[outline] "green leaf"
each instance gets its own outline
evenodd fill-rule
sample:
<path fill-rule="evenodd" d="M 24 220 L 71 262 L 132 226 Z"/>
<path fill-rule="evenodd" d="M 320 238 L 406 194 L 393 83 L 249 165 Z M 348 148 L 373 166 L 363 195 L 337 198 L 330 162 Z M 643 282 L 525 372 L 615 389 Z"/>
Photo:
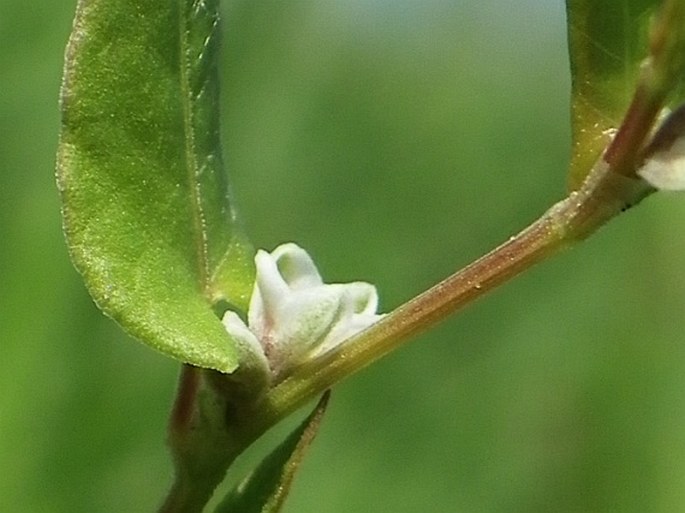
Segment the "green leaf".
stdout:
<path fill-rule="evenodd" d="M 636 86 L 640 63 L 648 54 L 648 27 L 653 11 L 662 3 L 657 0 L 566 0 L 572 91 L 571 111 L 572 115 L 572 152 L 569 176 L 570 189 L 576 189 L 586 176 L 609 141 L 607 131 L 618 127 L 627 109 Z"/>
<path fill-rule="evenodd" d="M 185 362 L 226 372 L 234 371 L 238 363 L 237 350 L 210 307 L 221 299 L 246 309 L 254 277 L 251 248 L 236 226 L 236 215 L 229 198 L 220 149 L 217 59 L 219 43 L 218 0 L 115 0 L 80 0 L 67 52 L 61 100 L 62 126 L 56 173 L 63 204 L 64 227 L 72 258 L 98 306 L 142 342 Z"/>
<path fill-rule="evenodd" d="M 304 422 L 278 447 L 242 482 L 233 490 L 229 494 L 217 508 L 215 513 L 276 513 L 280 511 L 289 492 L 294 476 L 302 461 L 306 451 L 313 441 L 318 431 L 330 397 L 330 391 L 327 391 L 322 397 L 314 410 Z"/>
<path fill-rule="evenodd" d="M 662 6 L 650 26 L 650 60 L 644 65 L 643 76 L 644 86 L 652 97 L 652 101 L 661 102 L 670 95 L 671 99 L 678 103 L 682 102 L 685 91 L 685 4 L 680 0 L 664 0 Z"/>

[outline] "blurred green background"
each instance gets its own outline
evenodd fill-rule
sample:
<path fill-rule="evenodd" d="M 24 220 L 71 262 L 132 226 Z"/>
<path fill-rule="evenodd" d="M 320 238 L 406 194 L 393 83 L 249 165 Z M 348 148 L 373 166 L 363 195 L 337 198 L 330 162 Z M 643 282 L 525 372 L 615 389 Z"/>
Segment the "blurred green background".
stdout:
<path fill-rule="evenodd" d="M 223 139 L 234 192 L 253 242 L 266 249 L 292 239 L 310 250 L 327 281 L 369 280 L 378 286 L 386 312 L 524 227 L 563 195 L 569 146 L 568 107 L 569 86 L 563 1 L 317 0 L 224 0 Z M 685 510 L 685 266 L 685 199 L 664 194 L 650 199 L 577 248 L 539 266 L 336 388 L 324 426 L 295 484 L 286 512 L 669 512 Z M 130 339 L 96 310 L 69 262 L 62 237 L 53 170 L 59 119 L 57 101 L 63 54 L 75 3 L 0 1 L 0 362 L 0 512 L 154 512 L 170 480 L 170 463 L 164 447 L 166 417 L 179 366 Z M 262 442 L 237 466 L 234 480 L 293 425 L 295 417 Z"/>

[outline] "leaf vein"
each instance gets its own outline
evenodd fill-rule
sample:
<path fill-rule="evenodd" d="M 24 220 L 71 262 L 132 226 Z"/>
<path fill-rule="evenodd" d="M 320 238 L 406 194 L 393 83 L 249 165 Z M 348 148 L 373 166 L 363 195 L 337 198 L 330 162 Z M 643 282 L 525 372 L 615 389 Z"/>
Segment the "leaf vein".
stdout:
<path fill-rule="evenodd" d="M 206 221 L 202 205 L 200 179 L 201 169 L 198 162 L 195 128 L 194 101 L 192 82 L 192 68 L 190 36 L 189 32 L 191 19 L 184 8 L 185 0 L 179 0 L 179 14 L 180 46 L 179 57 L 181 94 L 183 107 L 183 124 L 187 175 L 191 188 L 190 200 L 198 271 L 198 276 L 203 292 L 208 289 L 209 265 L 207 251 L 208 239 Z M 198 13 L 205 5 L 204 0 L 200 0 L 193 5 L 193 10 Z"/>

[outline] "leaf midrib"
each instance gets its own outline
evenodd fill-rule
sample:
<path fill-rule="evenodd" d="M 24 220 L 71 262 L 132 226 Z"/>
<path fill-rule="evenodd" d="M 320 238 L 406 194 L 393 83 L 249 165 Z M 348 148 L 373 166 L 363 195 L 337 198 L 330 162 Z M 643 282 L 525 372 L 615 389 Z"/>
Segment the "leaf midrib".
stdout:
<path fill-rule="evenodd" d="M 198 177 L 199 172 L 196 151 L 192 92 L 190 84 L 190 69 L 192 64 L 189 57 L 190 49 L 188 30 L 189 19 L 187 18 L 189 10 L 183 8 L 187 0 L 178 0 L 179 18 L 179 57 L 181 98 L 183 115 L 184 148 L 187 177 L 191 192 L 190 196 L 194 240 L 198 275 L 198 283 L 204 295 L 208 297 L 209 279 L 209 267 L 207 251 L 207 234 L 205 216 L 202 208 L 200 184 Z"/>

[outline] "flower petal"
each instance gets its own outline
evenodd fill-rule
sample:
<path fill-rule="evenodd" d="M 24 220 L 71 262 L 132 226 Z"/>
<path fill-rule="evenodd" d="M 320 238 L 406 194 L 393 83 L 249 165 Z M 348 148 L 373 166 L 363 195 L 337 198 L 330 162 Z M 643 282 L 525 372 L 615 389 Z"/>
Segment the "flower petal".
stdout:
<path fill-rule="evenodd" d="M 685 190 L 685 105 L 682 105 L 672 112 L 668 109 L 663 109 L 660 120 L 661 124 L 645 150 L 646 159 L 641 168 L 637 170 L 637 174 L 655 188 L 663 190 L 675 190 L 680 191 Z"/>
<path fill-rule="evenodd" d="M 274 323 L 273 313 L 287 298 L 290 292 L 288 285 L 282 277 L 274 259 L 270 254 L 262 250 L 258 250 L 255 256 L 256 272 L 256 279 L 248 311 L 248 325 L 260 341 L 268 336 Z"/>
<path fill-rule="evenodd" d="M 253 353 L 260 355 L 260 364 L 270 369 L 273 376 L 278 379 L 306 359 L 320 355 L 331 350 L 348 338 L 368 327 L 383 316 L 376 314 L 378 299 L 375 287 L 365 282 L 355 282 L 347 284 L 324 284 L 314 263 L 306 251 L 295 244 L 289 243 L 278 247 L 270 254 L 260 249 L 255 256 L 256 278 L 248 314 L 248 327 L 234 312 L 227 312 L 224 318 L 224 324 L 229 333 Z"/>
<path fill-rule="evenodd" d="M 248 356 L 248 360 L 241 359 L 241 366 L 244 364 L 258 369 L 261 368 L 267 377 L 269 374 L 269 365 L 266 356 L 260 343 L 255 335 L 234 311 L 226 311 L 222 319 L 222 323 L 230 336 L 237 342 L 242 354 Z"/>
<path fill-rule="evenodd" d="M 681 137 L 673 143 L 671 147 L 666 150 L 660 151 L 654 154 L 646 160 L 642 167 L 636 173 L 654 187 L 661 190 L 680 191 L 685 190 L 685 137 Z"/>
<path fill-rule="evenodd" d="M 365 329 L 384 316 L 376 314 L 378 303 L 378 297 L 376 289 L 373 285 L 363 282 L 354 282 L 338 286 L 344 288 L 344 294 L 341 299 L 340 316 L 324 339 L 314 350 L 312 357 L 319 356 L 333 349 L 349 338 Z"/>
<path fill-rule="evenodd" d="M 306 251 L 294 243 L 287 243 L 281 245 L 274 250 L 271 255 L 277 266 L 280 273 L 284 280 L 292 290 L 300 290 L 321 285 L 323 281 L 312 259 Z"/>
<path fill-rule="evenodd" d="M 272 369 L 277 372 L 281 372 L 301 362 L 304 357 L 322 343 L 333 326 L 338 322 L 343 310 L 341 306 L 344 291 L 340 285 L 323 285 L 294 293 L 279 309 L 276 313 L 276 320 L 272 334 L 274 343 L 267 353 Z"/>
<path fill-rule="evenodd" d="M 375 314 L 378 307 L 378 294 L 375 286 L 365 282 L 353 282 L 345 284 L 345 307 L 350 313 L 357 314 Z"/>

